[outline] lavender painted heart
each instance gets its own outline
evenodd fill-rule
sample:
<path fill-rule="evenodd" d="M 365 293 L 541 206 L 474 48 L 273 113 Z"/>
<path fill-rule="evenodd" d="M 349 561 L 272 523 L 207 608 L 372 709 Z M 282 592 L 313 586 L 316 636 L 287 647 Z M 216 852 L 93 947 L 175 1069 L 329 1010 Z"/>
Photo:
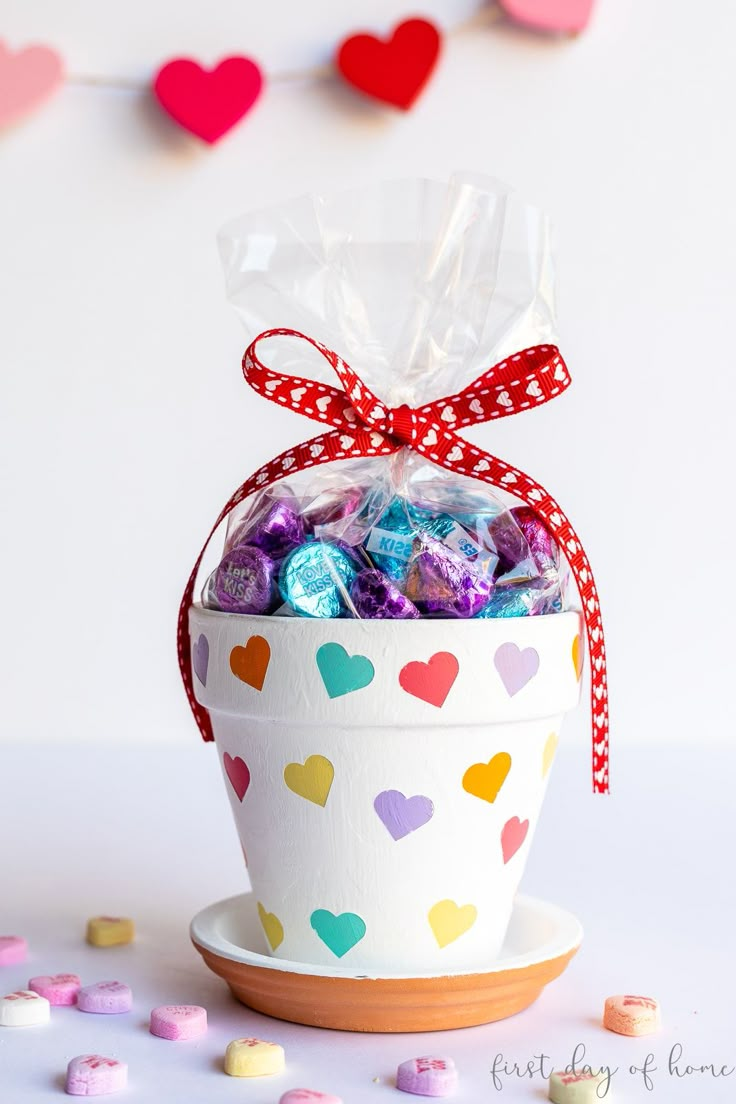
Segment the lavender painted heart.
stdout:
<path fill-rule="evenodd" d="M 193 647 L 193 668 L 196 675 L 203 686 L 206 686 L 209 660 L 209 643 L 207 637 L 201 633 Z"/>
<path fill-rule="evenodd" d="M 497 650 L 494 657 L 494 663 L 509 696 L 515 695 L 536 675 L 539 668 L 539 655 L 534 648 L 519 649 L 516 644 L 509 642 L 500 646 Z"/>
<path fill-rule="evenodd" d="M 399 790 L 388 790 L 380 793 L 374 801 L 374 809 L 381 820 L 395 841 L 403 838 L 429 822 L 434 812 L 433 802 L 424 795 L 416 795 L 408 798 Z"/>

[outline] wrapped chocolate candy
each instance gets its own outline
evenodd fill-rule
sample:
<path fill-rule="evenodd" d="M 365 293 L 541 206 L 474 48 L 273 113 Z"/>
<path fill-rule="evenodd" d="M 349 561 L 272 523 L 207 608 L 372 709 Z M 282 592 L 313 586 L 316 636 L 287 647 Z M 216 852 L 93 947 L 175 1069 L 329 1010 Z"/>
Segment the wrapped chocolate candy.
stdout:
<path fill-rule="evenodd" d="M 493 581 L 476 573 L 469 561 L 456 554 L 440 540 L 429 537 L 417 542 L 418 548 L 410 562 L 403 591 L 412 601 L 423 616 L 469 618 L 476 616 L 489 601 L 493 587 Z"/>
<path fill-rule="evenodd" d="M 496 586 L 488 603 L 476 616 L 480 618 L 503 618 L 538 615 L 558 611 L 561 607 L 561 598 L 559 584 L 542 578 L 537 578 L 519 582 Z"/>
<path fill-rule="evenodd" d="M 559 567 L 560 561 L 559 549 L 555 539 L 544 523 L 532 509 L 526 506 L 520 506 L 511 508 L 509 513 L 525 539 L 531 557 L 539 573 L 543 575 L 551 571 L 556 573 Z"/>
<path fill-rule="evenodd" d="M 411 600 L 402 593 L 390 578 L 377 569 L 369 569 L 359 573 L 352 584 L 350 592 L 355 614 L 358 618 L 373 619 L 416 619 L 421 615 Z"/>
<path fill-rule="evenodd" d="M 283 600 L 293 611 L 302 616 L 324 618 L 333 618 L 345 615 L 349 608 L 349 589 L 357 574 L 360 566 L 358 559 L 349 546 L 341 542 L 330 543 L 311 541 L 294 549 L 283 563 L 279 576 L 279 587 Z"/>
<path fill-rule="evenodd" d="M 280 561 L 305 540 L 305 527 L 298 503 L 292 495 L 283 493 L 278 495 L 266 492 L 234 531 L 228 543 L 230 547 L 246 544 L 259 548 L 273 560 Z"/>
<path fill-rule="evenodd" d="M 274 603 L 276 566 L 274 561 L 259 548 L 248 545 L 238 545 L 227 552 L 211 577 L 205 590 L 204 605 L 229 613 L 252 614 L 264 614 L 271 611 Z"/>
<path fill-rule="evenodd" d="M 452 529 L 455 523 L 452 518 L 444 514 L 434 514 L 403 497 L 395 496 L 381 513 L 367 535 L 364 546 L 376 566 L 392 579 L 401 583 L 405 580 L 409 562 L 414 550 L 414 542 L 417 537 L 442 537 Z"/>

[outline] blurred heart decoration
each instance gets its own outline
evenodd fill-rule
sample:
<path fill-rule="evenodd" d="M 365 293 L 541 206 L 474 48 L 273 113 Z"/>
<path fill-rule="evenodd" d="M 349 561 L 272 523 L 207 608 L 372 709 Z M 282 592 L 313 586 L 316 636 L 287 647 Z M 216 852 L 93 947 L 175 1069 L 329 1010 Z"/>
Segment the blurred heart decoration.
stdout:
<path fill-rule="evenodd" d="M 441 34 L 434 24 L 424 19 L 410 19 L 399 24 L 388 39 L 384 40 L 367 33 L 356 34 L 344 40 L 337 53 L 336 65 L 344 80 L 363 94 L 404 110 L 411 108 L 426 85 L 438 61 L 441 45 Z"/>
<path fill-rule="evenodd" d="M 246 115 L 260 96 L 263 86 L 263 76 L 258 64 L 245 57 L 233 56 L 225 59 L 212 69 L 206 69 L 192 59 L 175 59 L 168 62 L 158 71 L 153 84 L 154 95 L 165 111 L 182 127 L 209 144 L 215 144 Z"/>

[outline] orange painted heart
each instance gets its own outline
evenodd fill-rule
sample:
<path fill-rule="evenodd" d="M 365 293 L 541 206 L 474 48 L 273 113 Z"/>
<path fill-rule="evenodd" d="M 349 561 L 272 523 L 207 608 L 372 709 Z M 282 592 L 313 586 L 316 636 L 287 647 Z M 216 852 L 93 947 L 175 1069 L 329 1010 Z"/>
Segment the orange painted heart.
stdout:
<path fill-rule="evenodd" d="M 439 708 L 443 705 L 459 672 L 459 663 L 455 656 L 448 652 L 438 652 L 431 657 L 427 663 L 416 661 L 411 662 L 402 668 L 399 675 L 399 683 L 406 692 Z"/>
<path fill-rule="evenodd" d="M 259 691 L 262 690 L 270 661 L 270 646 L 265 638 L 259 635 L 255 635 L 250 637 L 245 646 L 237 646 L 232 649 L 230 656 L 230 667 L 232 672 L 238 679 Z"/>
<path fill-rule="evenodd" d="M 242 802 L 250 784 L 250 772 L 248 766 L 242 758 L 238 757 L 232 757 L 226 752 L 223 757 L 223 764 L 225 772 L 229 780 L 238 799 Z"/>
<path fill-rule="evenodd" d="M 260 95 L 263 84 L 263 76 L 258 66 L 250 59 L 236 56 L 224 59 L 212 70 L 205 69 L 192 59 L 175 59 L 164 65 L 156 75 L 153 86 L 154 94 L 162 107 L 179 125 L 209 144 L 217 142 L 248 112 Z"/>
<path fill-rule="evenodd" d="M 494 755 L 488 763 L 476 763 L 468 768 L 463 777 L 463 788 L 470 794 L 490 803 L 494 802 L 509 773 L 512 761 L 510 754 L 504 752 Z"/>
<path fill-rule="evenodd" d="M 338 69 L 347 82 L 368 96 L 407 111 L 416 100 L 429 79 L 438 59 L 441 43 L 440 33 L 432 23 L 423 19 L 410 19 L 399 24 L 386 42 L 369 34 L 360 34 L 349 37 L 340 46 L 336 61 Z"/>
<path fill-rule="evenodd" d="M 576 677 L 579 681 L 582 675 L 583 667 L 583 657 L 584 653 L 582 637 L 577 634 L 573 640 L 571 649 L 573 665 L 576 673 Z"/>

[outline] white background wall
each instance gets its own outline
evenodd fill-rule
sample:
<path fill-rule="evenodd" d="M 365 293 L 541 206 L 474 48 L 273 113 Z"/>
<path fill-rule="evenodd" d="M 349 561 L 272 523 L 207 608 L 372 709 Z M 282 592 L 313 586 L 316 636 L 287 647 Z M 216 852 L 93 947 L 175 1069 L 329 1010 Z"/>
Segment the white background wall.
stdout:
<path fill-rule="evenodd" d="M 249 394 L 238 370 L 244 335 L 224 296 L 214 238 L 220 223 L 241 211 L 299 193 L 405 174 L 447 175 L 459 167 L 501 176 L 551 213 L 557 231 L 561 342 L 576 384 L 566 397 L 526 417 L 476 431 L 477 440 L 544 480 L 574 519 L 596 569 L 608 628 L 614 741 L 728 738 L 732 664 L 733 544 L 733 266 L 736 216 L 733 136 L 735 8 L 724 4 L 701 10 L 689 0 L 600 0 L 593 24 L 577 41 L 549 41 L 499 25 L 454 37 L 428 91 L 408 117 L 370 108 L 335 83 L 274 85 L 244 124 L 212 150 L 171 126 L 143 93 L 68 86 L 41 112 L 0 138 L 0 478 L 2 482 L 0 689 L 5 740 L 197 740 L 178 679 L 174 642 L 177 602 L 197 550 L 222 502 L 245 475 L 279 449 L 310 434 L 309 425 Z M 189 51 L 206 63 L 232 52 L 252 53 L 270 71 L 324 62 L 342 35 L 365 26 L 381 30 L 416 8 L 399 0 L 253 4 L 224 0 L 204 4 L 2 0 L 0 34 L 13 46 L 42 39 L 62 49 L 71 72 L 143 78 L 166 58 Z M 471 0 L 428 0 L 419 7 L 449 27 L 473 11 Z M 587 740 L 587 717 L 581 709 L 569 733 Z"/>

